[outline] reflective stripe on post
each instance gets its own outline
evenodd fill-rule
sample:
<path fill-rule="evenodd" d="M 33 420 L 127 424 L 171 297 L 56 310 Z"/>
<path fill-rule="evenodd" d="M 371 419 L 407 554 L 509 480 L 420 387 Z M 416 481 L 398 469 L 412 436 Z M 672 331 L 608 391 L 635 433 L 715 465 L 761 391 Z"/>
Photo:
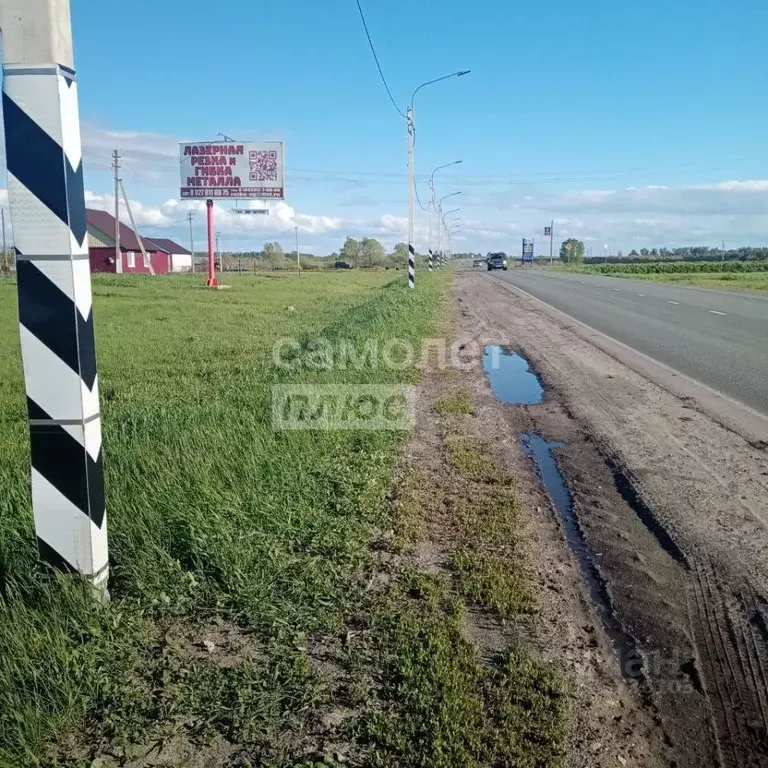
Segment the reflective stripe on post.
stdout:
<path fill-rule="evenodd" d="M 409 243 L 408 274 L 408 284 L 411 289 L 415 288 L 415 253 L 413 245 Z"/>
<path fill-rule="evenodd" d="M 12 39 L 11 49 L 20 56 L 4 66 L 3 103 L 10 207 L 17 253 L 17 276 L 21 345 L 30 429 L 32 502 L 36 532 L 41 558 L 59 570 L 79 573 L 90 579 L 98 590 L 107 593 L 108 553 L 102 458 L 102 445 L 84 195 L 77 85 L 73 69 L 60 63 L 36 60 L 66 42 L 70 23 L 68 2 L 38 2 L 17 9 L 15 35 L 24 30 L 24 40 Z M 38 18 L 42 7 L 50 13 Z M 71 49 L 63 59 L 71 63 Z"/>

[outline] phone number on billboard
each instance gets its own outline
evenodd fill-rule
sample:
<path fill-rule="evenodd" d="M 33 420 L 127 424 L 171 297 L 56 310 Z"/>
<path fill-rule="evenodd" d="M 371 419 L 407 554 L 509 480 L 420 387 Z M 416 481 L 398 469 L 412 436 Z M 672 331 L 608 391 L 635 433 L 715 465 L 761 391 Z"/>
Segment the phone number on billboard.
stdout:
<path fill-rule="evenodd" d="M 239 199 L 248 198 L 254 198 L 261 199 L 270 198 L 283 199 L 283 188 L 268 187 L 270 188 L 238 188 L 234 189 L 220 188 L 181 188 L 181 198 L 235 198 Z"/>

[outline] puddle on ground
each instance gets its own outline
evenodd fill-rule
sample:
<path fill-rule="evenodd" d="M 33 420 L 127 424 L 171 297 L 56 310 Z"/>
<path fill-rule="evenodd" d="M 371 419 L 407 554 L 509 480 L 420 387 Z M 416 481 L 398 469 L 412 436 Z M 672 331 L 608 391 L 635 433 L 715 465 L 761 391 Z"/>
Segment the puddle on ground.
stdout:
<path fill-rule="evenodd" d="M 523 434 L 520 439 L 526 454 L 534 459 L 539 479 L 554 505 L 562 524 L 567 544 L 576 555 L 582 575 L 588 587 L 590 596 L 598 611 L 605 631 L 620 662 L 622 675 L 627 679 L 641 684 L 644 680 L 642 660 L 635 639 L 625 631 L 614 612 L 605 583 L 596 566 L 594 556 L 587 543 L 581 528 L 573 512 L 572 498 L 551 451 L 566 445 L 561 442 L 548 442 L 539 434 Z"/>
<path fill-rule="evenodd" d="M 542 385 L 535 373 L 531 369 L 529 362 L 522 356 L 505 347 L 497 345 L 487 345 L 484 350 L 483 367 L 496 397 L 504 403 L 513 404 L 538 404 L 542 402 L 544 390 Z"/>

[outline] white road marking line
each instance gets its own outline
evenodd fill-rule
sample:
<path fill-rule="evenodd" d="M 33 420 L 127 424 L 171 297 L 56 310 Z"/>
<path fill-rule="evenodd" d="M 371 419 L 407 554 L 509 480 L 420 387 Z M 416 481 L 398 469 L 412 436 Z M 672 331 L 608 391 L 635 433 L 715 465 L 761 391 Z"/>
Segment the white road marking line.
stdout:
<path fill-rule="evenodd" d="M 726 316 L 726 313 L 714 310 L 709 310 L 709 312 L 714 314 L 722 316 Z"/>
<path fill-rule="evenodd" d="M 645 297 L 645 294 L 641 293 L 638 293 L 637 296 L 641 297 Z"/>
<path fill-rule="evenodd" d="M 620 289 L 614 288 L 613 290 L 617 292 L 620 292 Z"/>
<path fill-rule="evenodd" d="M 667 303 L 674 305 L 679 305 L 679 302 L 673 301 L 667 301 Z"/>

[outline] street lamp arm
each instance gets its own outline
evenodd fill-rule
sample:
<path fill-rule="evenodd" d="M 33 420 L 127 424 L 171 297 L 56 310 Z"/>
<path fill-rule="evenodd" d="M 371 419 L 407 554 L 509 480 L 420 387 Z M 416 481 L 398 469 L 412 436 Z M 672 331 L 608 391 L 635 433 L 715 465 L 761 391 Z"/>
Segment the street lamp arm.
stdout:
<path fill-rule="evenodd" d="M 451 193 L 440 198 L 438 205 L 438 207 L 440 207 L 445 199 L 459 195 L 463 193 L 460 191 L 456 191 L 458 192 Z"/>
<path fill-rule="evenodd" d="M 457 160 L 437 167 L 433 171 L 430 178 L 430 185 L 433 186 L 434 182 L 434 177 L 437 171 L 449 167 L 459 164 L 463 163 L 463 160 Z"/>
<path fill-rule="evenodd" d="M 455 77 L 460 77 L 470 73 L 472 70 L 462 70 L 426 82 L 418 86 L 413 93 L 410 102 L 411 109 L 413 108 L 414 100 L 417 93 L 426 86 Z"/>

